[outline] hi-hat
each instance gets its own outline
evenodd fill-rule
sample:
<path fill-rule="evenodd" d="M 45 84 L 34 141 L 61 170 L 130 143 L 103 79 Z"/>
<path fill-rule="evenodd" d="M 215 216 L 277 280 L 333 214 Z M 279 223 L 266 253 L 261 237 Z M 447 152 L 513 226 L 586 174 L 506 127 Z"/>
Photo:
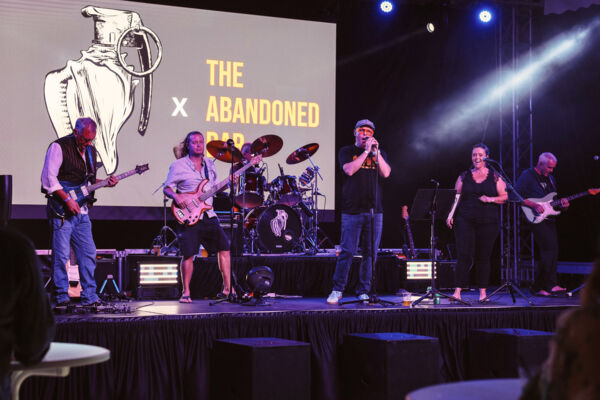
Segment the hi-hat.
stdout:
<path fill-rule="evenodd" d="M 319 144 L 315 143 L 311 143 L 301 147 L 296 150 L 289 155 L 286 160 L 286 164 L 296 164 L 308 159 L 311 155 L 315 154 L 319 147 Z"/>
<path fill-rule="evenodd" d="M 253 142 L 251 146 L 251 154 L 262 154 L 263 157 L 267 157 L 271 156 L 275 154 L 282 148 L 283 144 L 283 140 L 279 136 L 271 134 L 260 137 Z"/>
<path fill-rule="evenodd" d="M 207 150 L 214 158 L 224 162 L 231 163 L 233 158 L 233 162 L 236 163 L 241 162 L 243 158 L 240 150 L 235 147 L 229 147 L 227 143 L 223 141 L 217 140 L 213 140 L 207 144 Z"/>

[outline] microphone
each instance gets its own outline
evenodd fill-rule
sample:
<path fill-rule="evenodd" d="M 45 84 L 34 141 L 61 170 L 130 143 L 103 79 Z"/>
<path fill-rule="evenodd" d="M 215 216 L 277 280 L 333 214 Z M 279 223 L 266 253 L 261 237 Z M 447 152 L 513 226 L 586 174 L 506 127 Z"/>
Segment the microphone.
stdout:
<path fill-rule="evenodd" d="M 488 158 L 484 159 L 484 162 L 487 163 L 499 164 L 499 162 L 494 160 L 490 158 Z"/>
<path fill-rule="evenodd" d="M 439 186 L 440 184 L 437 180 L 433 179 L 430 179 L 430 182 L 436 184 L 434 185 Z"/>
<path fill-rule="evenodd" d="M 279 171 L 280 169 L 280 174 L 283 180 L 284 175 L 283 170 L 283 169 L 279 163 L 278 162 Z"/>
<path fill-rule="evenodd" d="M 234 147 L 234 141 L 232 139 L 228 139 L 226 142 L 227 146 L 230 148 Z"/>

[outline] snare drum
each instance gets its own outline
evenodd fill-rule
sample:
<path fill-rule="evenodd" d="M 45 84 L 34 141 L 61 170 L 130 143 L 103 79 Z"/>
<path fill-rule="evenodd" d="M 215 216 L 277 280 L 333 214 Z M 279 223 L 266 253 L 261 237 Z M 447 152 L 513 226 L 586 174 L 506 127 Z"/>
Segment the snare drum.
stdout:
<path fill-rule="evenodd" d="M 264 198 L 264 193 L 265 179 L 263 176 L 252 171 L 248 171 L 244 174 L 241 173 L 235 194 L 235 202 L 239 207 L 248 209 L 257 207 L 263 204 Z"/>
<path fill-rule="evenodd" d="M 280 176 L 274 179 L 270 184 L 270 191 L 272 196 L 276 203 L 290 206 L 294 206 L 301 201 L 301 194 L 298 188 L 295 176 L 286 175 L 284 176 Z"/>

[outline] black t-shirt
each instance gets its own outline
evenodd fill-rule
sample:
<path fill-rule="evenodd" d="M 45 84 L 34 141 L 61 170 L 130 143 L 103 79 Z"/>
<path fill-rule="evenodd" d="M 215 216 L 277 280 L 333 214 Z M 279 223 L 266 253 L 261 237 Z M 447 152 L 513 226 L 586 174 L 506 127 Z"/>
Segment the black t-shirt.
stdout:
<path fill-rule="evenodd" d="M 456 213 L 457 218 L 463 218 L 480 223 L 493 223 L 499 221 L 499 215 L 500 205 L 493 203 L 484 203 L 478 199 L 482 196 L 494 197 L 498 195 L 496 184 L 499 178 L 493 171 L 489 170 L 485 179 L 479 183 L 475 182 L 471 171 L 467 170 L 461 174 L 462 182 L 462 187 L 460 201 L 457 208 Z"/>
<path fill-rule="evenodd" d="M 520 195 L 524 198 L 542 198 L 549 193 L 557 191 L 556 182 L 552 175 L 545 176 L 540 174 L 533 168 L 529 168 L 523 172 L 517 181 L 515 188 Z"/>
<path fill-rule="evenodd" d="M 356 173 L 351 176 L 344 174 L 342 198 L 342 213 L 354 214 L 370 212 L 370 209 L 374 207 L 375 203 L 374 189 L 377 177 L 377 171 L 375 163 L 375 158 L 371 156 L 367 156 L 361 167 Z M 353 145 L 341 147 L 338 156 L 340 167 L 354 160 L 364 152 L 364 149 Z M 379 181 L 377 195 L 377 205 L 375 208 L 375 213 L 383 213 L 382 203 L 381 184 Z M 381 155 L 387 163 L 387 154 L 381 149 Z"/>

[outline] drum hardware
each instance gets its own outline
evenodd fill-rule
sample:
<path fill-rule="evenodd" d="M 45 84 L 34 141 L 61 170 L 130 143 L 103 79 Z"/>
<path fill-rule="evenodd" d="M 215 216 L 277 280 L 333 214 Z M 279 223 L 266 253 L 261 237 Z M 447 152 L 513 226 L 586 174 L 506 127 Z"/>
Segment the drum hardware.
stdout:
<path fill-rule="evenodd" d="M 282 148 L 283 144 L 283 140 L 279 136 L 275 135 L 265 135 L 260 137 L 253 142 L 251 146 L 251 154 L 262 154 L 263 157 L 268 157 L 273 155 L 277 153 Z"/>
<path fill-rule="evenodd" d="M 214 140 L 209 142 L 206 147 L 208 152 L 216 159 L 228 163 L 238 163 L 242 161 L 243 157 L 240 150 L 226 142 L 218 140 Z"/>
<path fill-rule="evenodd" d="M 318 235 L 320 230 L 318 226 L 318 196 L 322 194 L 318 190 L 318 180 L 314 177 L 320 178 L 323 182 L 323 178 L 319 171 L 319 167 L 314 163 L 311 156 L 315 154 L 319 148 L 318 143 L 311 143 L 297 149 L 288 156 L 286 160 L 286 164 L 295 164 L 303 161 L 308 160 L 313 167 L 309 166 L 301 176 L 301 182 L 304 181 L 311 185 L 310 192 L 311 190 L 310 199 L 305 206 L 311 205 L 312 217 L 309 217 L 308 226 L 304 235 L 305 252 L 313 254 L 318 252 L 320 243 L 330 239 L 321 231 L 324 239 L 319 241 Z"/>
<path fill-rule="evenodd" d="M 160 230 L 158 235 L 153 239 L 152 248 L 153 253 L 158 256 L 161 255 L 166 255 L 171 252 L 179 252 L 177 234 L 167 223 L 167 204 L 169 200 L 163 192 L 163 225 Z M 154 190 L 153 194 L 165 186 L 163 182 Z M 169 234 L 173 238 L 169 240 Z"/>

